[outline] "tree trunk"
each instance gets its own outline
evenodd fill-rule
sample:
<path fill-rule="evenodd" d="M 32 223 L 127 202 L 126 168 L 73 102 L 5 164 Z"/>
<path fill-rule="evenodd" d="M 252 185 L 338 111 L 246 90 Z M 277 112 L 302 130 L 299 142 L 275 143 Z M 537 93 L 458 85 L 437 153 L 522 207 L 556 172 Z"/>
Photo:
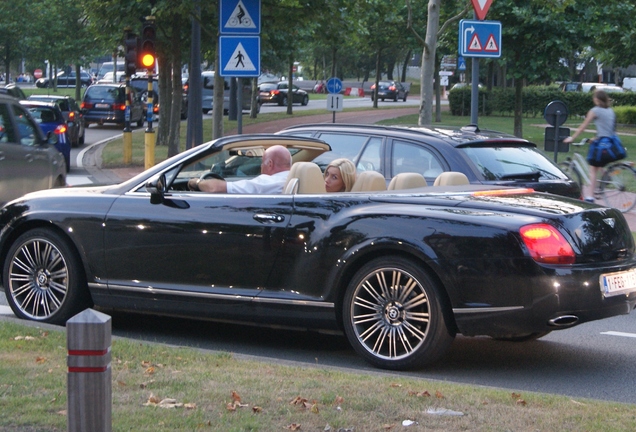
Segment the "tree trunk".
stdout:
<path fill-rule="evenodd" d="M 406 82 L 407 74 L 408 64 L 410 61 L 412 54 L 413 49 L 409 49 L 404 59 L 404 62 L 402 68 L 401 78 L 401 82 Z"/>
<path fill-rule="evenodd" d="M 523 79 L 515 79 L 515 97 L 514 120 L 514 136 L 521 138 L 523 137 L 522 130 L 523 100 L 522 102 Z"/>
<path fill-rule="evenodd" d="M 181 116 L 182 94 L 181 63 L 179 60 L 181 57 L 181 53 L 178 49 L 172 53 L 176 56 L 173 57 L 171 78 L 171 97 L 169 101 L 171 107 L 170 114 L 170 125 L 168 143 L 168 157 L 174 156 L 180 152 L 180 136 Z M 175 34 L 179 35 L 181 32 Z M 177 37 L 173 39 L 178 39 L 178 35 Z"/>
<path fill-rule="evenodd" d="M 381 57 L 381 49 L 380 47 L 377 51 L 376 56 L 376 70 L 375 83 L 372 96 L 373 100 L 373 108 L 378 108 L 378 97 L 379 83 L 381 75 L 380 71 Z"/>
<path fill-rule="evenodd" d="M 289 60 L 288 80 L 287 103 L 287 109 L 286 113 L 289 115 L 293 115 L 293 107 L 292 109 L 293 103 L 293 69 L 294 63 L 292 54 L 290 55 Z"/>
<path fill-rule="evenodd" d="M 428 11 L 427 28 L 422 59 L 422 69 L 420 82 L 421 86 L 421 97 L 420 110 L 418 124 L 422 126 L 428 126 L 432 125 L 432 111 L 434 92 L 434 88 L 433 83 L 435 70 L 437 35 L 439 28 L 439 12 L 441 0 L 429 0 L 428 7 Z"/>
<path fill-rule="evenodd" d="M 435 71 L 434 75 L 435 83 L 435 122 L 442 122 L 441 115 L 441 88 L 439 75 L 440 69 L 440 65 L 441 61 L 436 60 L 435 65 Z"/>

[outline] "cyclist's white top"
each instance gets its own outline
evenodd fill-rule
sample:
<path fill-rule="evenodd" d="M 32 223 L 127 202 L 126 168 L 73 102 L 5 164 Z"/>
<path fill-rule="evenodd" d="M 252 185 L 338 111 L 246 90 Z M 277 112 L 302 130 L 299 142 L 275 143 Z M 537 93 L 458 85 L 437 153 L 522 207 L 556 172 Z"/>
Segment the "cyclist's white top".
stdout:
<path fill-rule="evenodd" d="M 595 115 L 594 121 L 597 131 L 596 137 L 612 137 L 615 133 L 615 125 L 616 117 L 614 111 L 610 108 L 603 108 L 598 106 L 592 107 L 592 111 Z"/>

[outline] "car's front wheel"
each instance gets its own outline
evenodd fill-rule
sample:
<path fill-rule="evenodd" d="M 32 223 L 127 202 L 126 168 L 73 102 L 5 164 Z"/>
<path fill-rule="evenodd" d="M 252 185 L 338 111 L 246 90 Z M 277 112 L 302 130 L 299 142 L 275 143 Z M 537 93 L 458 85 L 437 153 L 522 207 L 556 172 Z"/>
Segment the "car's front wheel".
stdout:
<path fill-rule="evenodd" d="M 404 370 L 418 368 L 433 362 L 441 357 L 447 350 L 454 338 L 454 334 L 449 328 L 446 321 L 450 312 L 442 299 L 441 288 L 430 276 L 412 261 L 401 257 L 384 257 L 370 261 L 357 272 L 347 287 L 343 304 L 343 326 L 348 339 L 355 350 L 370 363 L 378 367 L 393 370 Z"/>
<path fill-rule="evenodd" d="M 21 318 L 56 324 L 63 324 L 70 318 L 92 304 L 79 257 L 67 240 L 53 230 L 42 228 L 36 228 L 21 235 L 10 248 L 3 269 L 3 283 L 7 300 L 15 315 Z"/>

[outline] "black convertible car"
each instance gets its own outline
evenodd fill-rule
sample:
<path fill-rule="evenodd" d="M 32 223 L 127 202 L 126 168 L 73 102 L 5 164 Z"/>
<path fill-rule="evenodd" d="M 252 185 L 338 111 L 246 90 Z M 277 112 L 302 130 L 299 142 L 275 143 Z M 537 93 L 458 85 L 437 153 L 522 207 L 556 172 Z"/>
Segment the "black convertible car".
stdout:
<path fill-rule="evenodd" d="M 60 324 L 90 305 L 152 313 L 304 327 L 343 330 L 354 349 L 376 367 L 400 370 L 421 367 L 442 357 L 457 333 L 515 341 L 529 340 L 585 322 L 631 312 L 636 304 L 636 263 L 633 238 L 621 211 L 533 190 L 478 185 L 416 187 L 420 174 L 400 173 L 386 191 L 369 191 L 369 174 L 360 174 L 353 192 L 326 194 L 320 168 L 312 161 L 330 147 L 316 139 L 267 135 L 247 135 L 222 138 L 186 151 L 121 184 L 110 186 L 59 189 L 29 194 L 0 208 L 0 255 L 3 285 L 9 304 L 18 317 Z M 222 177 L 229 181 L 259 175 L 263 149 L 276 144 L 287 146 L 295 159 L 283 195 L 216 195 L 186 190 L 189 177 Z"/>

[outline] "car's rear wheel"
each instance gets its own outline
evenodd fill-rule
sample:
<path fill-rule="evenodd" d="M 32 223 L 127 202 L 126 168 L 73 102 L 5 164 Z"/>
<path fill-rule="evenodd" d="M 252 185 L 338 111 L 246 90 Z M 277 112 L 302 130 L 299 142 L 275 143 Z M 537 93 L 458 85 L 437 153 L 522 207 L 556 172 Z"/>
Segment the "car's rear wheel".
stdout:
<path fill-rule="evenodd" d="M 284 95 L 281 99 L 281 100 L 279 105 L 283 106 L 287 106 L 287 97 L 285 96 Z"/>
<path fill-rule="evenodd" d="M 302 102 L 303 107 L 304 106 L 308 105 L 309 99 L 307 95 L 304 95 Z"/>
<path fill-rule="evenodd" d="M 403 97 L 403 101 L 405 102 L 407 101 L 408 93 L 409 92 L 405 92 Z"/>
<path fill-rule="evenodd" d="M 398 100 L 398 93 L 396 93 L 393 100 L 395 102 L 399 101 Z"/>
<path fill-rule="evenodd" d="M 454 338 L 446 323 L 448 311 L 442 300 L 441 288 L 429 275 L 410 260 L 400 257 L 384 257 L 370 261 L 357 272 L 347 287 L 343 303 L 343 326 L 349 341 L 355 350 L 370 363 L 381 368 L 396 370 L 414 369 L 433 362 L 441 357 L 447 350 Z"/>
<path fill-rule="evenodd" d="M 14 313 L 21 318 L 56 324 L 63 324 L 70 318 L 91 304 L 86 282 L 78 255 L 66 239 L 54 231 L 46 228 L 37 228 L 22 234 L 11 246 L 4 264 L 3 275 L 3 283 L 7 300 Z"/>

